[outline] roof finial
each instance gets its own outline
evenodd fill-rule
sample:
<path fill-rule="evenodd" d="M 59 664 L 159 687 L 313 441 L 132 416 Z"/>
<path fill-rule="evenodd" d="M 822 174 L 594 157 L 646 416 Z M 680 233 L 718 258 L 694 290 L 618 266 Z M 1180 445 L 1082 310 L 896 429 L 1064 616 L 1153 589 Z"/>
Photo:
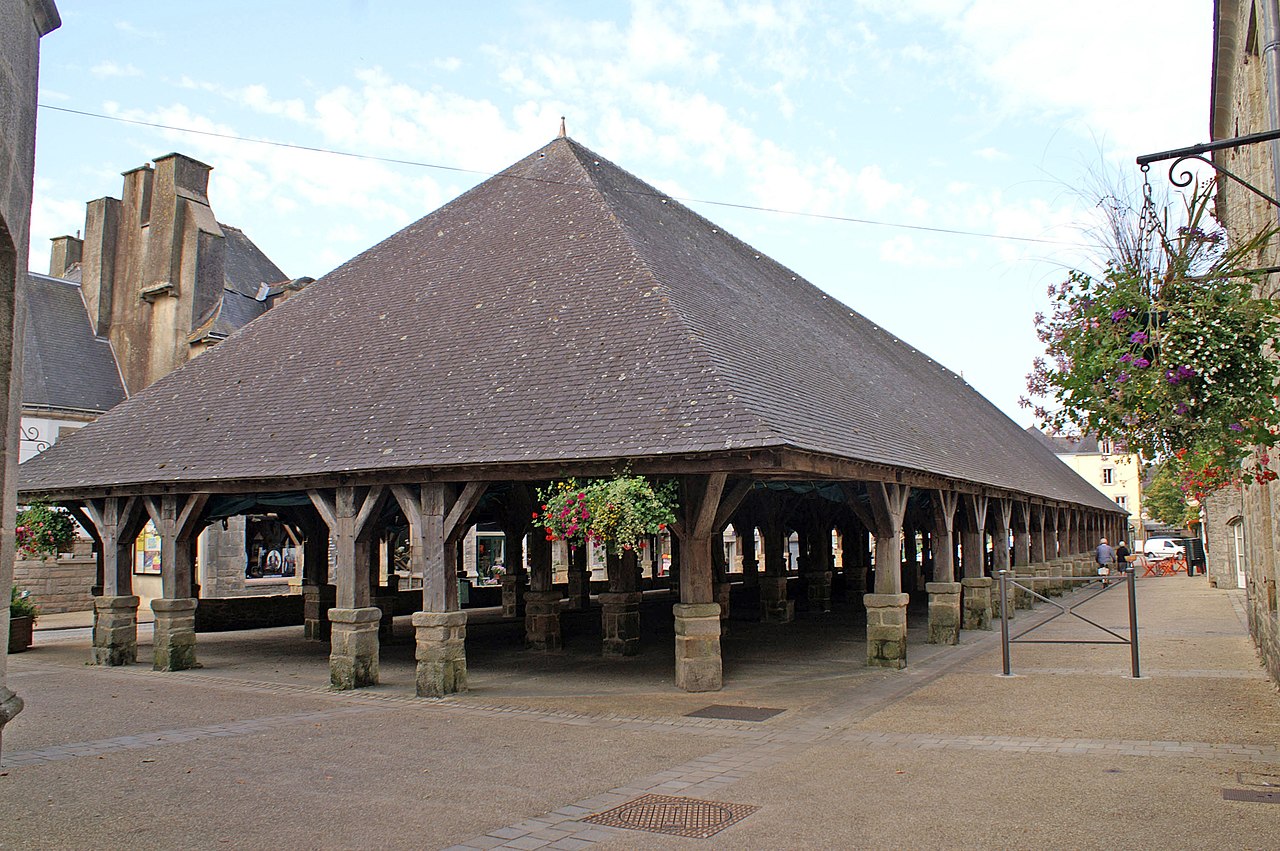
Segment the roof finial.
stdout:
<path fill-rule="evenodd" d="M 561 115 L 559 133 L 559 138 L 566 138 L 567 136 L 565 117 Z"/>

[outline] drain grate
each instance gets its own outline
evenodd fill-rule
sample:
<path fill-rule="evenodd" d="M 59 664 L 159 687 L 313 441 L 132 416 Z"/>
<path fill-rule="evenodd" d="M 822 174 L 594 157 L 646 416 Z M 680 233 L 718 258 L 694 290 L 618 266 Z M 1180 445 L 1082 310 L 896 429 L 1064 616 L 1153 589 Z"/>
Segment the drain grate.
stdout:
<path fill-rule="evenodd" d="M 784 709 L 727 705 L 713 705 L 688 713 L 684 717 L 756 722 L 765 721 L 785 711 Z"/>
<path fill-rule="evenodd" d="M 609 810 L 581 819 L 581 821 L 607 826 L 694 838 L 707 838 L 753 814 L 759 808 L 753 805 L 726 803 L 691 798 L 656 795 L 646 795 Z"/>
<path fill-rule="evenodd" d="M 1231 789 L 1223 788 L 1222 793 L 1223 800 L 1264 803 L 1280 803 L 1280 790 L 1272 791 L 1249 789 Z"/>

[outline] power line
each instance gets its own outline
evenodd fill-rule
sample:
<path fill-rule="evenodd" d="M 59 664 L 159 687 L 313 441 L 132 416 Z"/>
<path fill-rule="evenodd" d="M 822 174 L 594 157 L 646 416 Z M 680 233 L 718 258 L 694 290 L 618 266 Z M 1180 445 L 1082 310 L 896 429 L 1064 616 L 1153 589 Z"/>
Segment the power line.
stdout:
<path fill-rule="evenodd" d="M 38 107 L 45 110 L 151 128 L 228 140 L 397 165 L 476 175 L 487 178 L 496 177 L 499 173 L 421 161 L 396 158 L 249 137 L 138 120 L 40 103 Z M 1081 244 L 1068 241 L 990 233 L 802 211 L 699 198 L 655 194 L 655 197 L 662 197 L 686 203 L 695 203 L 756 212 L 805 217 L 833 221 L 941 234 L 1070 247 L 1088 247 Z M 504 175 L 509 179 L 520 179 L 544 183 L 559 183 L 538 178 Z"/>

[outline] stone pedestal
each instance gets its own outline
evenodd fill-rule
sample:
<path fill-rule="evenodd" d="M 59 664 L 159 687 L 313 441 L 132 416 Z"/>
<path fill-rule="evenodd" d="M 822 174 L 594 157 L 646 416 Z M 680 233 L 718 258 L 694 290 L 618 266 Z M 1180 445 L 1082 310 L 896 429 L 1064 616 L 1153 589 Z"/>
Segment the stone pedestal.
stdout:
<path fill-rule="evenodd" d="M 304 638 L 311 640 L 329 641 L 331 632 L 328 611 L 336 606 L 336 586 L 330 585 L 302 585 L 304 605 Z"/>
<path fill-rule="evenodd" d="M 154 614 L 153 637 L 153 669 L 157 671 L 180 671 L 199 667 L 196 656 L 195 613 L 198 603 L 197 599 L 153 599 L 150 606 Z"/>
<path fill-rule="evenodd" d="M 723 582 L 715 582 L 713 589 L 716 602 L 720 607 L 721 636 L 729 634 L 729 626 L 728 622 L 731 612 L 731 584 L 727 581 Z"/>
<path fill-rule="evenodd" d="M 382 613 L 377 607 L 333 608 L 327 612 L 331 623 L 330 658 L 331 687 L 338 690 L 348 690 L 377 684 L 379 673 L 379 646 L 378 631 Z"/>
<path fill-rule="evenodd" d="M 518 574 L 504 574 L 501 579 L 503 616 L 509 618 L 519 618 L 525 616 L 526 595 L 526 577 Z"/>
<path fill-rule="evenodd" d="M 991 611 L 993 621 L 1002 618 L 1003 614 L 999 578 L 991 578 Z M 1008 601 L 1008 618 L 1011 620 L 1015 618 L 1016 606 L 1016 591 L 1010 579 L 1006 586 Z"/>
<path fill-rule="evenodd" d="M 830 612 L 832 599 L 832 572 L 828 571 L 805 573 L 809 611 L 814 612 Z"/>
<path fill-rule="evenodd" d="M 0 686 L 0 733 L 2 733 L 4 726 L 21 712 L 24 707 L 24 701 L 15 693 L 3 686 Z"/>
<path fill-rule="evenodd" d="M 873 594 L 865 594 L 863 599 L 867 612 L 867 657 L 869 666 L 900 669 L 906 666 L 907 605 L 910 597 L 907 593 L 889 594 Z"/>
<path fill-rule="evenodd" d="M 767 575 L 760 578 L 761 620 L 768 623 L 788 623 L 793 621 L 795 616 L 794 603 L 787 598 L 787 578 Z"/>
<path fill-rule="evenodd" d="M 961 621 L 961 582 L 930 582 L 925 584 L 928 595 L 928 643 L 952 645 L 958 644 Z"/>
<path fill-rule="evenodd" d="M 992 630 L 992 602 L 993 580 L 989 577 L 966 577 L 961 580 L 962 592 L 962 628 L 970 630 Z"/>
<path fill-rule="evenodd" d="M 565 610 L 581 611 L 586 609 L 589 605 L 589 575 L 576 571 L 571 564 L 568 576 L 568 597 L 564 605 Z"/>
<path fill-rule="evenodd" d="M 526 646 L 531 649 L 543 651 L 554 651 L 562 648 L 562 636 L 560 618 L 560 593 L 553 591 L 528 591 L 525 596 Z"/>
<path fill-rule="evenodd" d="M 139 601 L 138 596 L 95 597 L 92 660 L 93 665 L 118 666 L 137 662 L 137 612 Z"/>
<path fill-rule="evenodd" d="M 703 604 L 676 604 L 673 608 L 675 616 L 675 655 L 677 687 L 688 692 L 718 691 L 722 686 L 722 666 L 720 642 L 720 613 L 718 603 Z"/>
<path fill-rule="evenodd" d="M 1034 598 L 1028 590 L 1020 586 L 1035 587 L 1035 581 L 1032 577 L 1030 568 L 1024 566 L 1016 573 L 1018 585 L 1010 584 L 1011 595 L 1016 609 L 1028 610 L 1033 608 Z"/>
<path fill-rule="evenodd" d="M 1050 596 L 1052 581 L 1050 577 L 1050 569 L 1048 565 L 1041 563 L 1033 566 L 1033 570 L 1036 577 L 1033 587 L 1037 593 L 1044 597 Z"/>
<path fill-rule="evenodd" d="M 416 692 L 419 697 L 442 697 L 467 690 L 467 675 L 465 653 L 465 640 L 467 616 L 465 611 L 446 612 L 416 612 L 411 616 L 416 635 Z"/>
<path fill-rule="evenodd" d="M 641 592 L 607 592 L 598 595 L 602 609 L 602 630 L 603 636 L 602 651 L 605 656 L 631 656 L 638 653 L 640 640 L 640 617 L 639 608 L 641 597 Z"/>
<path fill-rule="evenodd" d="M 1053 597 L 1059 597 L 1063 595 L 1065 588 L 1067 584 L 1061 578 L 1064 574 L 1065 569 L 1061 561 L 1055 561 L 1050 563 L 1049 567 L 1050 579 L 1048 586 L 1048 596 Z"/>

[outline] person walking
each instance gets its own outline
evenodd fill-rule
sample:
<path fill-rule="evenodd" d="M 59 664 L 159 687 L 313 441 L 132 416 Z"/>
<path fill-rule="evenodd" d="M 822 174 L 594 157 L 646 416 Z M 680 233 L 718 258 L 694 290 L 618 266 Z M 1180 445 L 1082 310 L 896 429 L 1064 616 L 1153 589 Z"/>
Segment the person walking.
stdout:
<path fill-rule="evenodd" d="M 1107 539 L 1103 537 L 1096 549 L 1095 554 L 1095 560 L 1098 566 L 1097 571 L 1098 575 L 1103 577 L 1102 582 L 1104 587 L 1109 583 L 1107 578 L 1111 572 L 1111 566 L 1115 561 L 1116 556 L 1115 552 L 1108 543 Z"/>

